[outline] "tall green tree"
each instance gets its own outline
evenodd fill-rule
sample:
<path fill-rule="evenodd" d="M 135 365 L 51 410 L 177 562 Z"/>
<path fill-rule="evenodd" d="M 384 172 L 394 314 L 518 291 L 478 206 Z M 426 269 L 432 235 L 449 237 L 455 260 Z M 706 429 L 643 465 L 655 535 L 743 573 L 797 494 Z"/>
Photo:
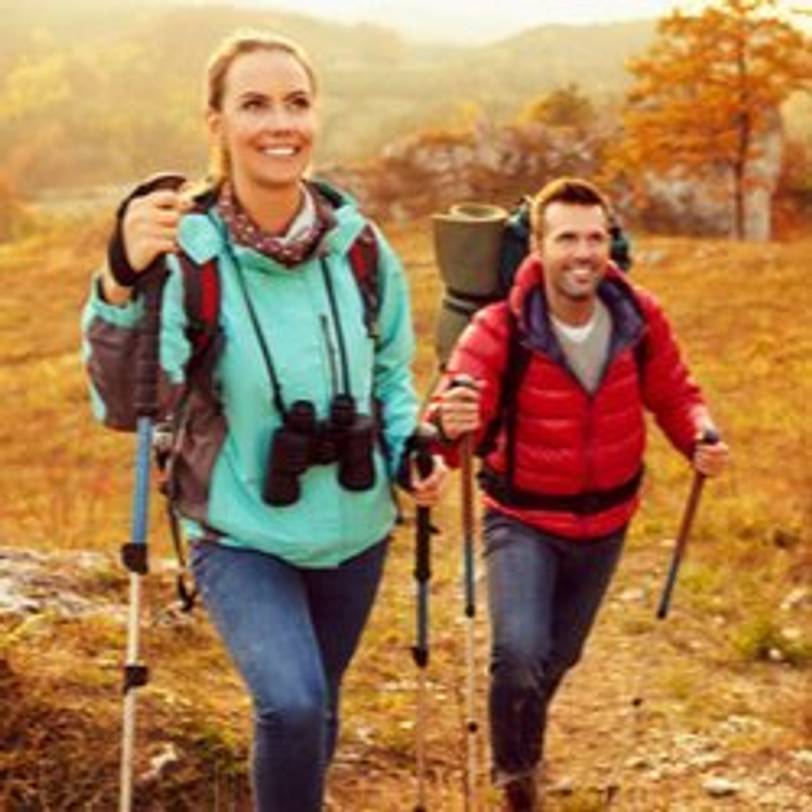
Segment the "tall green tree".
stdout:
<path fill-rule="evenodd" d="M 776 0 L 721 0 L 698 15 L 686 15 L 677 10 L 658 24 L 656 40 L 646 54 L 628 64 L 636 81 L 629 93 L 624 118 L 626 168 L 635 171 L 677 171 L 689 178 L 706 178 L 709 169 L 730 171 L 736 237 L 745 237 L 745 202 L 749 184 L 754 180 L 747 173 L 759 156 L 763 136 L 774 123 L 779 106 L 796 90 L 812 88 L 812 49 L 809 39 L 776 15 Z"/>

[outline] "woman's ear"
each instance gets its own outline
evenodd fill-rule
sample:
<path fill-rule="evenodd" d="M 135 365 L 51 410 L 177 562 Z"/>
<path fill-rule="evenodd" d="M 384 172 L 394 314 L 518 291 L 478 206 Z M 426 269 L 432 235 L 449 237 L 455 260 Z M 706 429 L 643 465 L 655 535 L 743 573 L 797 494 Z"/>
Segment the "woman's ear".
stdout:
<path fill-rule="evenodd" d="M 222 180 L 228 175 L 228 156 L 225 144 L 225 135 L 223 131 L 223 119 L 220 111 L 209 109 L 204 116 L 209 135 L 209 164 L 208 171 L 210 177 Z"/>
<path fill-rule="evenodd" d="M 222 135 L 222 117 L 220 112 L 212 109 L 208 109 L 205 114 L 206 127 L 207 127 L 212 143 L 220 143 Z"/>

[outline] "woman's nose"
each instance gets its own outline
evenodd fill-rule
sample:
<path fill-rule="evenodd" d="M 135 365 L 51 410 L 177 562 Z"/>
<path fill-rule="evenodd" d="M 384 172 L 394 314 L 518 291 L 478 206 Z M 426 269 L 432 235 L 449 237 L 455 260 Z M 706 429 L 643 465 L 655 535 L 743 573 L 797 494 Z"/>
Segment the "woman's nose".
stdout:
<path fill-rule="evenodd" d="M 281 107 L 277 107 L 268 109 L 262 119 L 262 126 L 273 131 L 284 131 L 292 129 L 293 125 L 293 118 L 290 112 Z"/>

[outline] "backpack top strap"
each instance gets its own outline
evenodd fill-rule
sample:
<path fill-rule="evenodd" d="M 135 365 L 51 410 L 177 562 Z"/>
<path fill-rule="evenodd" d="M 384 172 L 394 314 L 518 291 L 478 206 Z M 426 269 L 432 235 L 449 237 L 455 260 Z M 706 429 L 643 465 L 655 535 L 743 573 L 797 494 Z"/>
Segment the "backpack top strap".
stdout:
<path fill-rule="evenodd" d="M 526 198 L 513 211 L 506 223 L 504 228 L 500 253 L 497 276 L 498 280 L 498 294 L 500 298 L 506 297 L 511 289 L 517 269 L 529 252 L 530 224 L 530 204 Z"/>
<path fill-rule="evenodd" d="M 380 297 L 378 271 L 378 264 L 379 248 L 376 236 L 370 224 L 366 224 L 349 249 L 349 260 L 362 300 L 364 315 L 364 321 L 368 334 L 376 343 L 380 337 L 378 319 L 380 308 Z"/>

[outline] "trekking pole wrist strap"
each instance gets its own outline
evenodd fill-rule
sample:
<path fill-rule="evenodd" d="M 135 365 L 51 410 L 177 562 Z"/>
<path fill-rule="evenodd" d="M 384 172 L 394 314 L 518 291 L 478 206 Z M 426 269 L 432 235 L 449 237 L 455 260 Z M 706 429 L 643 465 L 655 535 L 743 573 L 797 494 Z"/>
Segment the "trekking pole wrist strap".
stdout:
<path fill-rule="evenodd" d="M 133 288 L 138 280 L 138 274 L 132 267 L 127 258 L 124 243 L 121 214 L 118 214 L 112 234 L 108 242 L 107 253 L 108 268 L 114 280 L 120 287 Z"/>

